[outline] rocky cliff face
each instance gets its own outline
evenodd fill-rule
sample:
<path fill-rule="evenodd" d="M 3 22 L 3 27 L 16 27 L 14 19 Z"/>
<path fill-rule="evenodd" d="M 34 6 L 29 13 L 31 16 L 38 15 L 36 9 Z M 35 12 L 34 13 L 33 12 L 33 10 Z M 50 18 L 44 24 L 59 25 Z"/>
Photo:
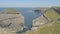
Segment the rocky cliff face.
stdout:
<path fill-rule="evenodd" d="M 60 34 L 59 30 L 60 31 L 60 11 L 59 11 L 60 9 L 59 8 L 57 9 L 57 7 L 56 8 L 51 8 L 46 10 L 46 12 L 41 16 L 33 20 L 33 27 L 32 30 L 27 31 L 26 34 Z M 57 10 L 57 11 L 56 11 Z"/>
<path fill-rule="evenodd" d="M 24 18 L 22 14 L 17 11 L 13 9 L 9 8 L 10 9 L 7 9 L 0 13 L 0 30 L 2 34 L 11 34 L 9 33 L 13 34 L 16 34 L 17 31 L 23 30 L 24 20 Z"/>
<path fill-rule="evenodd" d="M 33 23 L 33 28 L 32 29 L 34 30 L 41 26 L 42 25 L 48 22 L 48 21 L 43 15 L 38 18 L 34 19 L 32 25 Z"/>
<path fill-rule="evenodd" d="M 50 9 L 47 9 L 43 15 L 38 18 L 34 19 L 33 22 L 33 26 L 32 30 L 34 30 L 41 26 L 42 25 L 48 22 L 51 22 L 60 18 L 60 13 L 59 15 L 58 11 L 57 11 L 52 8 L 48 8 Z"/>

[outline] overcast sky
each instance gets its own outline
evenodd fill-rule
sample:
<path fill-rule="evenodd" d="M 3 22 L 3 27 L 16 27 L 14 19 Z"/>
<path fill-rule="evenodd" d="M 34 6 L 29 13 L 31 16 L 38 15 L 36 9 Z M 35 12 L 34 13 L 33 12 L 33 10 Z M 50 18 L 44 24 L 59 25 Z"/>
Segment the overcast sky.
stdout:
<path fill-rule="evenodd" d="M 56 6 L 60 6 L 60 0 L 0 0 L 0 7 L 45 7 Z"/>

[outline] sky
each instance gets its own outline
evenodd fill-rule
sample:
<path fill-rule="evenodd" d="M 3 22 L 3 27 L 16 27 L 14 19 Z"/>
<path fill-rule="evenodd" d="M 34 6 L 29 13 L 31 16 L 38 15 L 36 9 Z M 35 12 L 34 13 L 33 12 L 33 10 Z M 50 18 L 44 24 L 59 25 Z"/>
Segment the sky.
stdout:
<path fill-rule="evenodd" d="M 0 7 L 47 7 L 56 6 L 60 6 L 60 0 L 0 0 Z"/>

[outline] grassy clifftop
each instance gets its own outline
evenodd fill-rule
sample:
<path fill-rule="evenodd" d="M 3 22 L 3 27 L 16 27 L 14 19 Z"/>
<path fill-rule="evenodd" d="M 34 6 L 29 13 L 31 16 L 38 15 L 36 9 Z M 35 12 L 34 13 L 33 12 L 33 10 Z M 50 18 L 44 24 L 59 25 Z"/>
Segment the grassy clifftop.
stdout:
<path fill-rule="evenodd" d="M 17 9 L 10 8 L 8 8 L 0 12 L 0 14 L 19 14 L 19 11 L 15 10 Z"/>
<path fill-rule="evenodd" d="M 46 12 L 44 14 L 45 17 L 48 18 L 49 21 L 52 21 L 57 19 L 60 18 L 60 14 L 59 14 L 53 9 L 50 9 L 46 10 Z"/>
<path fill-rule="evenodd" d="M 44 14 L 45 17 L 49 20 L 48 23 L 45 24 L 38 28 L 37 30 L 33 31 L 28 31 L 27 34 L 60 34 L 60 15 L 57 10 L 56 12 L 55 10 L 51 8 L 52 9 L 48 9 Z"/>
<path fill-rule="evenodd" d="M 59 21 L 55 21 L 49 24 L 46 24 L 42 26 L 35 31 L 29 31 L 28 34 L 60 34 L 60 19 Z"/>

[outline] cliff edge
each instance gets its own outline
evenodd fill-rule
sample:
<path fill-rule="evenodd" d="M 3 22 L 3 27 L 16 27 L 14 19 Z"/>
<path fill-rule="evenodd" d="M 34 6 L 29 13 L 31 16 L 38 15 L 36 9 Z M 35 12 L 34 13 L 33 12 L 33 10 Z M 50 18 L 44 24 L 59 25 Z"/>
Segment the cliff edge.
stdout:
<path fill-rule="evenodd" d="M 17 31 L 23 30 L 24 22 L 24 18 L 22 14 L 16 10 L 11 8 L 7 8 L 9 9 L 2 10 L 0 13 L 0 33 L 3 34 L 16 34 Z"/>

